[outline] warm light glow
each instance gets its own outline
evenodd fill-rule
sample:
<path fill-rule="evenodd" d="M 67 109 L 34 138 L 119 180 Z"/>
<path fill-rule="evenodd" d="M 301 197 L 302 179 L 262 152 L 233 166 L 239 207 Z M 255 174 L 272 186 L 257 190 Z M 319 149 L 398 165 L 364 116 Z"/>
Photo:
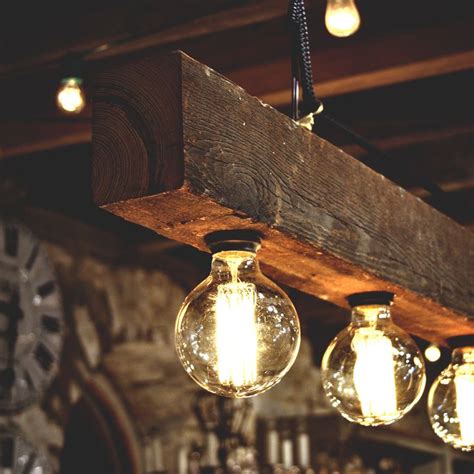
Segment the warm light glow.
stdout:
<path fill-rule="evenodd" d="M 457 369 L 454 381 L 456 389 L 456 409 L 460 427 L 460 432 L 463 445 L 470 446 L 474 446 L 474 374 L 471 367 L 462 365 Z"/>
<path fill-rule="evenodd" d="M 353 294 L 347 298 L 352 308 L 351 323 L 334 338 L 324 354 L 321 365 L 321 371 L 324 390 L 331 404 L 348 420 L 366 426 L 388 425 L 402 418 L 417 403 L 423 392 L 426 380 L 423 357 L 412 338 L 400 328 L 393 323 L 391 316 L 391 305 L 394 295 L 387 292 L 373 291 Z"/>
<path fill-rule="evenodd" d="M 384 336 L 382 331 L 369 327 L 364 327 L 357 330 L 352 342 L 353 349 L 356 354 L 356 361 L 354 371 L 354 383 L 361 405 L 362 412 L 364 417 L 377 419 L 395 417 L 397 413 L 397 399 L 392 351 L 392 345 L 390 339 Z"/>
<path fill-rule="evenodd" d="M 203 388 L 218 395 L 236 398 L 245 398 L 260 394 L 277 384 L 292 366 L 298 352 L 300 341 L 300 328 L 296 310 L 285 293 L 261 273 L 256 255 L 259 247 L 259 237 L 252 231 L 220 231 L 206 235 L 206 242 L 213 253 L 210 274 L 185 299 L 178 313 L 175 329 L 176 348 L 180 362 L 193 380 Z"/>
<path fill-rule="evenodd" d="M 57 104 L 60 109 L 67 113 L 80 113 L 85 106 L 85 95 L 81 85 L 81 80 L 77 78 L 68 78 L 63 80 L 57 94 Z"/>
<path fill-rule="evenodd" d="M 440 374 L 433 383 L 428 396 L 428 412 L 433 430 L 444 442 L 464 451 L 474 451 L 474 345 L 470 346 L 458 347 L 453 350 L 451 363 Z"/>
<path fill-rule="evenodd" d="M 231 384 L 236 387 L 240 387 L 254 383 L 257 378 L 257 332 L 255 320 L 256 292 L 255 285 L 251 283 L 240 282 L 237 278 L 238 268 L 243 259 L 233 259 L 228 261 L 231 275 L 231 282 L 218 285 L 215 309 L 216 313 L 216 332 L 217 366 L 219 381 L 223 384 Z"/>
<path fill-rule="evenodd" d="M 441 352 L 438 346 L 432 344 L 425 349 L 425 358 L 430 362 L 435 362 L 439 360 L 441 356 Z"/>
<path fill-rule="evenodd" d="M 354 0 L 328 0 L 325 18 L 326 27 L 331 34 L 338 37 L 346 37 L 351 35 L 357 31 L 361 22 L 360 16 L 356 6 Z"/>

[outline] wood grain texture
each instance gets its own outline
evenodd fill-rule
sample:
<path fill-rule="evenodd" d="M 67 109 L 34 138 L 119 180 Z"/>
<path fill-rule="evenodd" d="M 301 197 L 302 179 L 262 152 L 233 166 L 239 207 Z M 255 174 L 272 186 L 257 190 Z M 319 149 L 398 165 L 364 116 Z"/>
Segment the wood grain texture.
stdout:
<path fill-rule="evenodd" d="M 217 73 L 181 53 L 174 53 L 161 59 L 145 59 L 119 67 L 98 77 L 93 126 L 93 180 L 94 200 L 103 208 L 130 221 L 146 226 L 165 236 L 204 249 L 203 235 L 216 229 L 256 227 L 266 235 L 260 257 L 268 274 L 283 283 L 343 306 L 347 295 L 354 292 L 385 288 L 397 294 L 396 316 L 403 326 L 417 335 L 433 340 L 474 331 L 474 311 L 471 281 L 474 271 L 474 240 L 472 234 L 409 193 L 398 187 L 329 143 L 299 127 L 293 121 L 257 99 Z M 146 146 L 144 137 L 153 136 L 154 147 Z M 175 173 L 158 173 L 154 170 L 173 169 Z M 130 113 L 130 104 L 140 120 Z M 121 146 L 106 145 L 117 140 Z"/>

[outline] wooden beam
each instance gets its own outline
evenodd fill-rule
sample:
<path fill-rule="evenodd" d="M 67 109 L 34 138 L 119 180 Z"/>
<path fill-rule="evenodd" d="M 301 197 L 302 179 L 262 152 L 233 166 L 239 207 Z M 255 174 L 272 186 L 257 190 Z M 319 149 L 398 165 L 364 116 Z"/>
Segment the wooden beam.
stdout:
<path fill-rule="evenodd" d="M 369 169 L 334 146 L 300 127 L 287 117 L 249 95 L 242 89 L 209 68 L 178 52 L 159 58 L 144 58 L 103 73 L 97 78 L 94 102 L 92 184 L 94 200 L 101 207 L 128 220 L 150 228 L 165 236 L 204 249 L 203 236 L 218 229 L 250 227 L 259 229 L 265 237 L 260 259 L 268 273 L 285 284 L 344 307 L 346 295 L 360 291 L 384 289 L 397 293 L 396 314 L 399 322 L 414 334 L 433 340 L 474 331 L 472 277 L 474 270 L 474 240 L 472 234 L 423 202 Z"/>

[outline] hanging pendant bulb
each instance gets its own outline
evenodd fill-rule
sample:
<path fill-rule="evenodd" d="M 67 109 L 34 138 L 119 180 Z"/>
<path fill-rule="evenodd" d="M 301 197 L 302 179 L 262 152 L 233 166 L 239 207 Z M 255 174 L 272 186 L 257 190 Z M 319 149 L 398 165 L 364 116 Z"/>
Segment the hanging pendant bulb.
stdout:
<path fill-rule="evenodd" d="M 221 231 L 206 236 L 206 242 L 213 253 L 211 274 L 187 296 L 178 314 L 175 331 L 177 353 L 184 368 L 194 381 L 209 392 L 229 397 L 242 398 L 262 393 L 278 383 L 291 367 L 297 355 L 300 342 L 300 327 L 296 310 L 286 294 L 261 273 L 255 256 L 261 242 L 258 234 L 252 231 Z"/>
<path fill-rule="evenodd" d="M 426 380 L 423 358 L 417 346 L 410 336 L 392 322 L 390 308 L 394 295 L 386 292 L 368 292 L 351 295 L 348 300 L 352 308 L 352 320 L 349 326 L 338 334 L 326 350 L 322 362 L 322 376 L 324 390 L 332 405 L 348 420 L 362 425 L 373 426 L 389 424 L 398 420 L 412 408 L 422 395 Z"/>
<path fill-rule="evenodd" d="M 84 91 L 82 87 L 82 79 L 75 77 L 69 77 L 61 80 L 61 84 L 57 93 L 57 104 L 61 111 L 71 114 L 79 114 L 84 108 L 86 103 Z"/>
<path fill-rule="evenodd" d="M 326 27 L 331 34 L 338 37 L 347 37 L 353 34 L 359 29 L 361 22 L 360 16 L 354 0 L 328 0 L 325 17 L 325 21 Z"/>
<path fill-rule="evenodd" d="M 56 96 L 56 102 L 59 109 L 66 114 L 78 114 L 83 110 L 86 104 L 86 97 L 84 92 L 82 75 L 83 65 L 82 57 L 78 54 L 70 54 L 64 59 L 63 64 L 62 78 Z"/>
<path fill-rule="evenodd" d="M 434 431 L 444 442 L 464 451 L 474 451 L 474 336 L 453 338 L 448 341 L 456 346 L 461 345 L 453 350 L 451 364 L 435 379 L 428 396 L 428 413 Z"/>

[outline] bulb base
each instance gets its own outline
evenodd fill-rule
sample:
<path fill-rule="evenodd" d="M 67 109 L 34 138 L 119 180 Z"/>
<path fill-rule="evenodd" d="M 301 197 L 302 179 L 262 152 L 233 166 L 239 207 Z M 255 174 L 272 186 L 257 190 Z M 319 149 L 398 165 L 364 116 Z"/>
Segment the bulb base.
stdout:
<path fill-rule="evenodd" d="M 466 347 L 474 347 L 474 334 L 470 334 L 472 335 L 467 335 L 455 336 L 447 339 L 448 346 L 453 350 L 456 349 Z"/>
<path fill-rule="evenodd" d="M 257 231 L 249 229 L 241 229 L 237 230 L 227 230 L 212 232 L 204 237 L 205 242 L 210 251 L 214 254 L 223 251 L 246 251 L 256 253 L 261 245 L 262 235 Z"/>
<path fill-rule="evenodd" d="M 392 304 L 394 299 L 394 293 L 383 291 L 372 291 L 366 292 L 357 293 L 350 295 L 346 298 L 351 308 L 359 306 L 372 305 L 383 305 L 387 306 Z"/>

